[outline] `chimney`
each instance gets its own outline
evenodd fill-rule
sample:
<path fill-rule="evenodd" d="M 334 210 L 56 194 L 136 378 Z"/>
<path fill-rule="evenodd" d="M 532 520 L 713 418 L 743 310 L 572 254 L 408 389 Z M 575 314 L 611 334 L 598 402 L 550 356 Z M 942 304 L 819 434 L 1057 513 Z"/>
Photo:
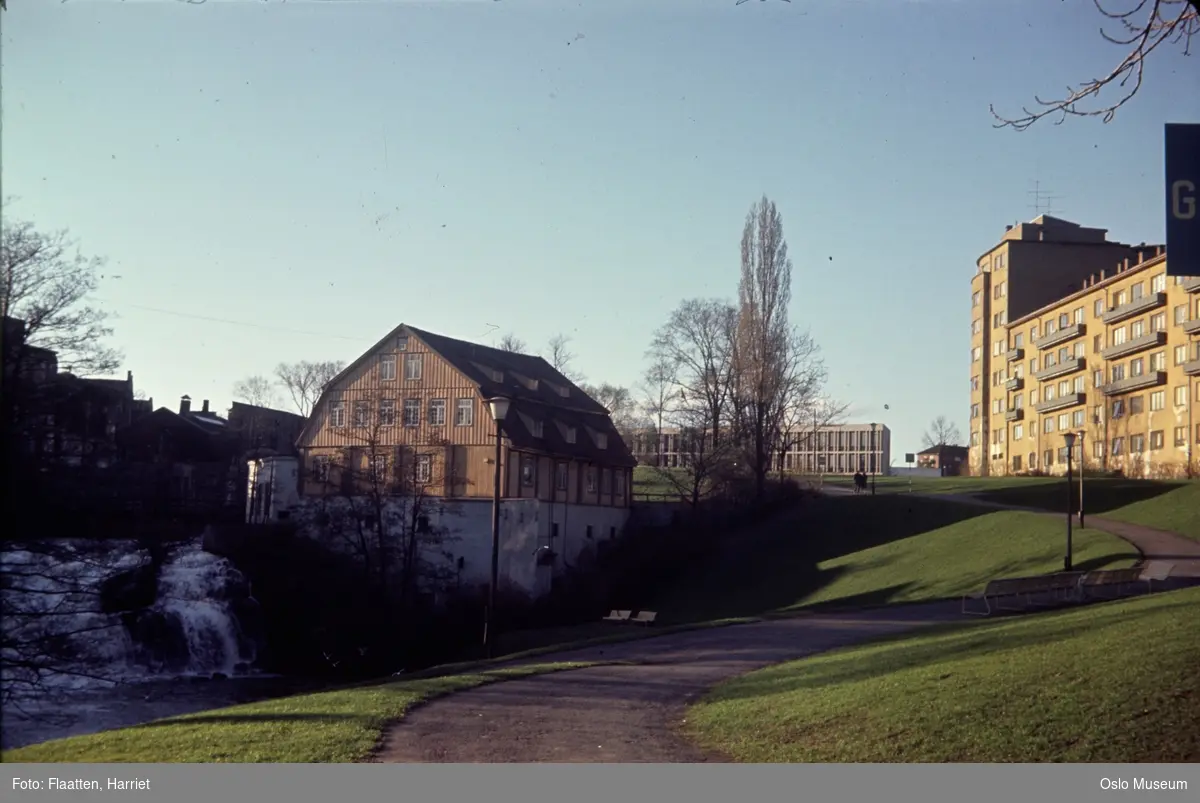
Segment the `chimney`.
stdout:
<path fill-rule="evenodd" d="M 1008 232 L 1012 230 L 1013 226 L 1011 225 L 1006 225 L 1005 227 L 1005 231 Z"/>
<path fill-rule="evenodd" d="M 1099 274 L 1099 277 L 1100 281 L 1104 281 L 1104 280 L 1106 276 L 1106 270 L 1102 269 Z"/>
<path fill-rule="evenodd" d="M 209 413 L 209 400 L 205 399 L 202 403 L 202 413 Z"/>
<path fill-rule="evenodd" d="M 189 414 L 191 401 L 190 396 L 185 395 L 181 398 L 179 412 L 180 415 Z"/>

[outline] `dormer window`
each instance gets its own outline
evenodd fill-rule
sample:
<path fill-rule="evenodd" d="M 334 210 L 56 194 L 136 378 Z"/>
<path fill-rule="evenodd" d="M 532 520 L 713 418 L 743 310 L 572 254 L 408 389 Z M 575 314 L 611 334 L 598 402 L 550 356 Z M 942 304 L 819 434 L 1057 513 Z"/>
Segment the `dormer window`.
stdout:
<path fill-rule="evenodd" d="M 565 430 L 564 435 L 566 442 L 570 444 L 574 444 L 577 442 L 576 429 L 572 427 L 567 427 Z"/>
<path fill-rule="evenodd" d="M 595 440 L 597 448 L 602 449 L 602 450 L 607 448 L 607 434 L 603 433 L 596 433 Z"/>
<path fill-rule="evenodd" d="M 396 352 L 406 352 L 408 349 L 408 345 L 409 339 L 407 335 L 402 335 L 397 337 L 396 342 Z"/>
<path fill-rule="evenodd" d="M 521 412 L 520 417 L 527 430 L 533 437 L 538 438 L 544 437 L 543 423 L 541 420 L 535 419 L 531 416 Z"/>

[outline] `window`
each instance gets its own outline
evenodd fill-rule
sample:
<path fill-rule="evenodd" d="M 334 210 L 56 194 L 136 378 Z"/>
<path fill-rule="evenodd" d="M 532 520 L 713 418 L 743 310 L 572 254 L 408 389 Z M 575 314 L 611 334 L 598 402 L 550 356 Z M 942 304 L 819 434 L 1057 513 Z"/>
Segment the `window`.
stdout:
<path fill-rule="evenodd" d="M 405 380 L 420 380 L 422 376 L 422 368 L 423 366 L 422 355 L 418 354 L 407 354 L 405 357 Z"/>
<path fill-rule="evenodd" d="M 402 335 L 397 337 L 396 342 L 396 351 L 401 352 L 406 352 L 408 349 L 408 343 L 409 339 L 408 336 Z"/>
<path fill-rule="evenodd" d="M 997 414 L 1003 411 L 1002 406 L 1002 402 L 999 398 L 993 401 L 992 408 L 992 414 Z"/>
<path fill-rule="evenodd" d="M 1070 393 L 1072 385 L 1070 380 L 1061 380 L 1058 386 L 1058 393 L 1060 397 Z"/>
<path fill-rule="evenodd" d="M 1187 362 L 1187 349 L 1186 345 L 1177 345 L 1174 350 L 1174 364 L 1177 366 Z"/>
<path fill-rule="evenodd" d="M 330 467 L 330 458 L 325 455 L 318 455 L 313 458 L 312 467 L 312 475 L 315 481 L 320 482 L 328 482 Z"/>
<path fill-rule="evenodd" d="M 1044 335 L 1048 337 L 1049 336 L 1054 334 L 1057 330 L 1057 326 L 1055 320 L 1050 320 L 1044 323 L 1043 329 Z"/>
<path fill-rule="evenodd" d="M 1024 334 L 1019 332 L 1014 335 L 1013 340 L 1013 347 L 1018 349 L 1023 347 L 1024 341 Z"/>
<path fill-rule="evenodd" d="M 998 328 L 1006 324 L 1006 311 L 1002 311 L 993 315 L 993 328 Z"/>
<path fill-rule="evenodd" d="M 1128 409 L 1130 415 L 1137 415 L 1144 412 L 1144 397 L 1140 395 L 1128 398 Z"/>
<path fill-rule="evenodd" d="M 1179 407 L 1187 406 L 1187 386 L 1177 386 L 1174 390 L 1174 406 Z"/>
<path fill-rule="evenodd" d="M 1037 339 L 1038 335 L 1038 327 L 1036 323 L 1029 329 L 1029 339 L 1032 344 Z"/>
<path fill-rule="evenodd" d="M 1115 306 L 1119 307 L 1125 305 L 1127 301 L 1127 296 L 1125 290 L 1117 291 Z"/>
<path fill-rule="evenodd" d="M 1057 453 L 1059 463 L 1066 463 L 1068 459 L 1068 450 L 1065 446 L 1059 448 Z"/>
<path fill-rule="evenodd" d="M 1030 375 L 1035 375 L 1038 370 L 1038 363 L 1036 358 L 1034 358 L 1029 360 L 1029 371 Z"/>
<path fill-rule="evenodd" d="M 1174 446 L 1179 447 L 1186 446 L 1186 441 L 1187 431 L 1186 427 L 1179 426 L 1181 427 L 1175 427 L 1174 432 Z"/>
<path fill-rule="evenodd" d="M 566 462 L 558 462 L 556 465 L 556 488 L 561 491 L 567 491 L 569 483 L 569 464 Z"/>
<path fill-rule="evenodd" d="M 1115 346 L 1125 344 L 1127 337 L 1127 328 L 1123 326 L 1112 331 L 1112 345 Z"/>
<path fill-rule="evenodd" d="M 1058 416 L 1058 429 L 1061 431 L 1067 431 L 1070 427 L 1070 417 L 1068 413 L 1063 413 Z"/>
<path fill-rule="evenodd" d="M 981 302 L 981 295 L 979 291 L 975 291 L 972 295 L 972 307 L 978 307 Z"/>
<path fill-rule="evenodd" d="M 1159 411 L 1165 409 L 1165 391 L 1159 390 L 1150 394 L 1150 407 L 1152 411 Z"/>
<path fill-rule="evenodd" d="M 1073 319 L 1075 324 L 1084 324 L 1084 307 L 1080 307 L 1075 309 L 1073 315 Z"/>
<path fill-rule="evenodd" d="M 1179 305 L 1173 308 L 1173 319 L 1176 326 L 1181 325 L 1187 321 L 1188 313 L 1187 305 Z"/>
<path fill-rule="evenodd" d="M 1093 387 L 1098 388 L 1103 385 L 1103 370 L 1097 370 L 1093 372 Z"/>
<path fill-rule="evenodd" d="M 1043 429 L 1044 433 L 1052 433 L 1054 430 L 1054 418 L 1051 416 L 1047 416 L 1043 421 Z"/>
<path fill-rule="evenodd" d="M 330 402 L 329 409 L 329 421 L 331 427 L 339 428 L 345 426 L 345 403 L 341 401 Z"/>
<path fill-rule="evenodd" d="M 1104 456 L 1104 443 L 1097 440 L 1093 442 L 1093 455 L 1095 459 L 1102 459 Z"/>
<path fill-rule="evenodd" d="M 1042 391 L 1044 401 L 1051 401 L 1056 398 L 1055 386 L 1051 385 L 1047 385 Z"/>
<path fill-rule="evenodd" d="M 370 482 L 375 483 L 381 483 L 385 481 L 387 476 L 387 457 L 384 455 L 372 455 L 368 461 L 368 477 Z"/>
<path fill-rule="evenodd" d="M 1048 468 L 1054 464 L 1054 454 L 1053 450 L 1048 449 L 1043 452 L 1043 465 Z"/>
<path fill-rule="evenodd" d="M 1164 351 L 1153 353 L 1150 357 L 1150 367 L 1152 371 L 1161 371 L 1166 370 L 1166 352 Z"/>
<path fill-rule="evenodd" d="M 1145 452 L 1145 436 L 1141 434 L 1137 434 L 1130 436 L 1130 454 L 1139 454 Z"/>
<path fill-rule="evenodd" d="M 528 422 L 530 425 L 530 434 L 536 438 L 544 438 L 544 423 L 540 420 L 531 420 Z"/>
<path fill-rule="evenodd" d="M 973 447 L 979 447 L 979 431 L 972 431 L 970 439 L 970 445 Z M 1200 432 L 1200 428 L 1198 428 L 1198 432 Z"/>
<path fill-rule="evenodd" d="M 994 288 L 993 295 L 994 299 L 999 299 L 1005 297 L 1006 293 L 1006 282 L 999 282 Z"/>
<path fill-rule="evenodd" d="M 415 466 L 415 479 L 418 484 L 427 484 L 431 482 L 432 478 L 432 456 L 427 454 L 417 455 Z"/>
<path fill-rule="evenodd" d="M 585 482 L 586 492 L 590 494 L 596 493 L 596 468 L 592 466 L 588 466 L 585 473 Z"/>
<path fill-rule="evenodd" d="M 1124 413 L 1124 400 L 1118 399 L 1113 401 L 1112 406 L 1111 419 L 1117 419 L 1123 417 Z"/>
<path fill-rule="evenodd" d="M 1131 290 L 1131 296 L 1132 300 L 1139 300 L 1144 297 L 1145 286 L 1143 282 L 1139 282 L 1130 288 Z"/>
<path fill-rule="evenodd" d="M 1013 440 L 1021 440 L 1023 437 L 1023 424 L 1015 424 L 1013 430 Z"/>
<path fill-rule="evenodd" d="M 1083 427 L 1085 424 L 1085 411 L 1081 409 L 1074 412 L 1072 416 L 1072 425 L 1077 428 Z"/>
<path fill-rule="evenodd" d="M 1058 361 L 1061 363 L 1065 363 L 1071 358 L 1072 354 L 1070 347 L 1065 346 L 1058 349 Z"/>
<path fill-rule="evenodd" d="M 1083 341 L 1079 341 L 1074 346 L 1074 357 L 1082 359 L 1086 356 L 1086 345 Z"/>
<path fill-rule="evenodd" d="M 971 381 L 970 383 L 972 392 L 978 391 L 980 386 L 979 377 L 978 375 L 971 377 Z"/>
<path fill-rule="evenodd" d="M 596 438 L 596 444 L 597 448 L 603 450 L 607 448 L 607 434 L 603 433 L 597 433 Z"/>
<path fill-rule="evenodd" d="M 1113 456 L 1121 456 L 1124 452 L 1124 437 L 1114 437 L 1111 443 L 1111 450 L 1110 454 Z"/>
<path fill-rule="evenodd" d="M 428 415 L 430 426 L 444 426 L 446 422 L 446 399 L 431 399 Z"/>
<path fill-rule="evenodd" d="M 1117 382 L 1125 379 L 1126 366 L 1123 364 L 1115 364 L 1110 367 L 1111 381 L 1113 382 Z"/>
<path fill-rule="evenodd" d="M 1094 405 L 1092 412 L 1092 424 L 1100 424 L 1104 413 L 1104 405 Z"/>
<path fill-rule="evenodd" d="M 354 405 L 354 411 L 353 426 L 357 428 L 364 428 L 368 426 L 370 421 L 370 406 L 368 401 L 356 401 Z"/>
<path fill-rule="evenodd" d="M 471 426 L 473 422 L 474 399 L 470 398 L 460 398 L 456 400 L 455 426 Z"/>
<path fill-rule="evenodd" d="M 622 470 L 614 470 L 614 487 L 616 495 L 624 496 L 624 482 L 625 476 Z"/>
<path fill-rule="evenodd" d="M 414 398 L 409 398 L 404 401 L 403 416 L 403 426 L 411 428 L 418 427 L 420 423 L 420 415 L 421 403 L 420 399 Z"/>
<path fill-rule="evenodd" d="M 1005 346 L 1004 342 L 996 339 L 993 343 L 992 352 L 993 356 L 1000 356 L 1004 352 Z"/>
<path fill-rule="evenodd" d="M 379 412 L 379 424 L 382 426 L 394 426 L 396 415 L 395 399 L 384 399 L 380 401 Z"/>
<path fill-rule="evenodd" d="M 971 417 L 972 419 L 980 417 L 980 406 L 979 402 L 971 405 Z"/>
<path fill-rule="evenodd" d="M 973 347 L 971 350 L 971 362 L 978 362 L 981 358 L 981 347 Z"/>
<path fill-rule="evenodd" d="M 1165 331 L 1167 327 L 1166 324 L 1166 312 L 1160 312 L 1153 315 L 1150 320 L 1151 324 L 1150 328 L 1152 332 Z"/>
<path fill-rule="evenodd" d="M 1130 362 L 1130 368 L 1129 373 L 1130 377 L 1136 377 L 1144 375 L 1145 371 L 1144 360 L 1141 358 L 1136 358 Z"/>
<path fill-rule="evenodd" d="M 981 319 L 975 319 L 972 323 L 971 330 L 972 334 L 979 334 L 982 328 L 982 324 Z"/>
<path fill-rule="evenodd" d="M 1099 298 L 1094 303 L 1094 316 L 1098 318 L 1103 315 L 1104 309 L 1104 298 Z"/>
<path fill-rule="evenodd" d="M 1130 323 L 1130 339 L 1136 339 L 1142 337 L 1145 333 L 1145 320 L 1138 320 Z"/>
<path fill-rule="evenodd" d="M 395 354 L 387 354 L 380 357 L 379 376 L 381 381 L 394 381 L 396 377 L 397 358 Z"/>
<path fill-rule="evenodd" d="M 1069 314 L 1064 312 L 1059 315 L 1058 321 L 1058 325 L 1059 329 L 1064 329 L 1068 328 L 1071 324 L 1071 319 Z"/>
<path fill-rule="evenodd" d="M 1152 293 L 1158 293 L 1165 292 L 1166 288 L 1166 275 L 1164 272 L 1153 277 L 1151 281 L 1151 289 Z"/>
<path fill-rule="evenodd" d="M 533 458 L 529 456 L 522 456 L 521 461 L 521 481 L 523 486 L 534 486 L 536 477 L 536 464 Z"/>

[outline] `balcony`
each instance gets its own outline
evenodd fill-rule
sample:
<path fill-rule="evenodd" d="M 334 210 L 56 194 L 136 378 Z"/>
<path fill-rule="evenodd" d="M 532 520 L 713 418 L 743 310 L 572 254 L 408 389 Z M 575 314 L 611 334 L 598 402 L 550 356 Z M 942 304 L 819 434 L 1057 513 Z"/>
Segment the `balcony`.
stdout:
<path fill-rule="evenodd" d="M 1188 277 L 1181 284 L 1186 293 L 1195 293 L 1200 292 L 1200 277 Z"/>
<path fill-rule="evenodd" d="M 1183 364 L 1182 369 L 1183 373 L 1188 376 L 1200 376 L 1200 355 L 1197 358 Z"/>
<path fill-rule="evenodd" d="M 1081 392 L 1077 393 L 1069 393 L 1051 400 L 1041 402 L 1034 405 L 1034 409 L 1040 414 L 1048 413 L 1074 406 L 1082 405 L 1086 403 L 1086 393 Z"/>
<path fill-rule="evenodd" d="M 1200 316 L 1184 323 L 1181 328 L 1182 328 L 1184 332 L 1190 335 L 1200 333 Z"/>
<path fill-rule="evenodd" d="M 1083 358 L 1072 358 L 1047 367 L 1034 374 L 1035 378 L 1041 381 L 1045 381 L 1067 375 L 1076 372 L 1084 370 L 1086 366 L 1086 360 Z"/>
<path fill-rule="evenodd" d="M 1058 330 L 1035 341 L 1034 344 L 1039 350 L 1044 350 L 1076 338 L 1086 335 L 1086 324 L 1078 323 Z"/>
<path fill-rule="evenodd" d="M 1006 391 L 1013 392 L 1021 391 L 1024 387 L 1023 379 L 1020 377 L 1015 377 L 1008 380 L 1005 384 Z"/>
<path fill-rule="evenodd" d="M 1156 386 L 1165 385 L 1167 380 L 1167 373 L 1163 371 L 1152 371 L 1141 375 L 1133 376 L 1112 382 L 1102 387 L 1102 391 L 1105 396 L 1112 396 Z"/>
<path fill-rule="evenodd" d="M 1014 348 L 1007 351 L 1006 358 L 1007 362 L 1015 362 L 1023 360 L 1025 355 L 1025 351 L 1024 348 Z"/>
<path fill-rule="evenodd" d="M 1005 420 L 1008 422 L 1015 422 L 1023 420 L 1024 416 L 1023 408 L 1016 408 L 1008 410 L 1005 414 Z"/>
<path fill-rule="evenodd" d="M 1105 324 L 1114 324 L 1140 314 L 1166 305 L 1168 295 L 1164 292 L 1147 295 L 1110 309 L 1102 315 L 1102 319 Z"/>
<path fill-rule="evenodd" d="M 1101 356 L 1106 360 L 1118 359 L 1144 350 L 1165 345 L 1167 341 L 1167 333 L 1163 331 L 1158 331 L 1132 339 L 1120 344 L 1109 346 L 1101 351 Z"/>

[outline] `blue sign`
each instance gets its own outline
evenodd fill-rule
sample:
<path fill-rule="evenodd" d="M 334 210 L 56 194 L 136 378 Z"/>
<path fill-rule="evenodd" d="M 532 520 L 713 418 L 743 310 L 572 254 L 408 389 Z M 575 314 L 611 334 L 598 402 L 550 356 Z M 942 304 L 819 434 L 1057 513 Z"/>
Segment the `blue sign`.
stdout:
<path fill-rule="evenodd" d="M 1173 276 L 1200 277 L 1200 124 L 1165 124 L 1166 221 L 1167 274 Z"/>

